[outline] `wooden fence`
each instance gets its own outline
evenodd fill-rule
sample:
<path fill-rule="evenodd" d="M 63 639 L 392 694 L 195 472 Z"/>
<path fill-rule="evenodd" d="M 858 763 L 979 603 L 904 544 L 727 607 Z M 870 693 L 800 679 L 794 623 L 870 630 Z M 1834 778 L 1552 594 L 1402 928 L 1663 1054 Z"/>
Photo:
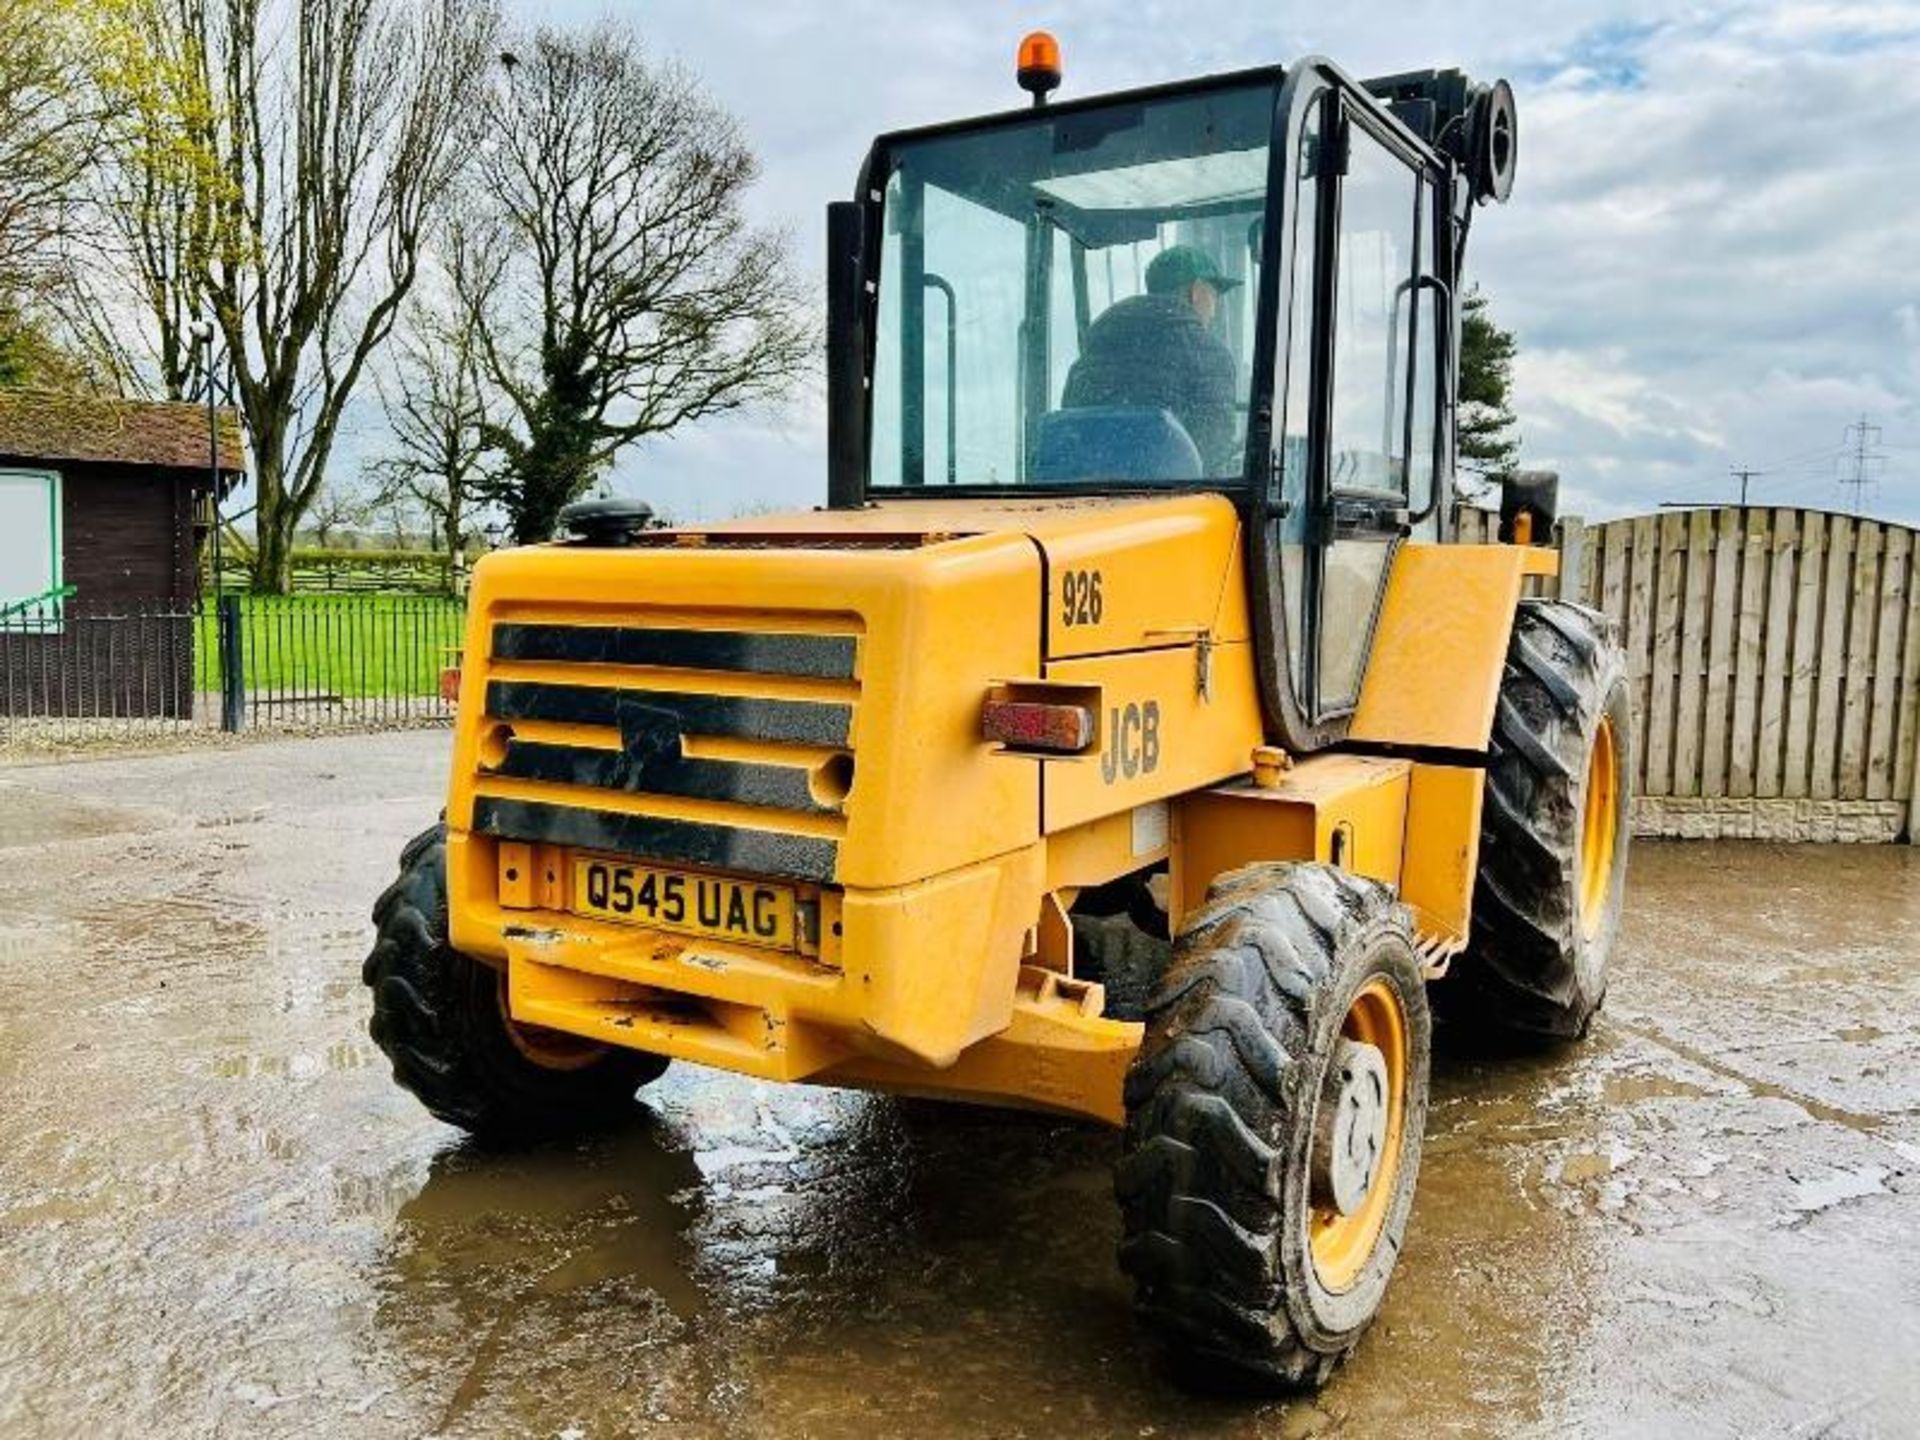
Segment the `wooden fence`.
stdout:
<path fill-rule="evenodd" d="M 1916 530 L 1903 525 L 1806 509 L 1725 507 L 1675 510 L 1587 525 L 1569 518 L 1558 528 L 1563 567 L 1557 593 L 1602 610 L 1619 624 L 1630 660 L 1636 717 L 1632 768 L 1636 784 L 1636 828 L 1647 834 L 1853 840 L 1920 839 L 1920 584 Z M 1461 539 L 1491 539 L 1494 519 L 1481 510 L 1461 512 Z"/>
<path fill-rule="evenodd" d="M 291 556 L 293 591 L 300 594 L 388 594 L 449 595 L 458 592 L 462 577 L 445 552 L 404 550 L 339 550 L 298 546 Z M 231 591 L 245 590 L 251 581 L 250 556 L 230 551 L 224 555 L 219 589 Z"/>

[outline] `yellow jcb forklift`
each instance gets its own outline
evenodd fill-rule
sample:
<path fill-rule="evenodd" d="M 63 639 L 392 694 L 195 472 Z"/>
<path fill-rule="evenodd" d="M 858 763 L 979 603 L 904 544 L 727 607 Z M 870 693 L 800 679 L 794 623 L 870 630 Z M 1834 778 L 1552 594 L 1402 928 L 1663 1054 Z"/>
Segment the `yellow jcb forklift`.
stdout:
<path fill-rule="evenodd" d="M 660 531 L 617 500 L 576 506 L 563 541 L 490 555 L 475 570 L 445 822 L 413 841 L 375 913 L 372 1034 L 431 1112 L 488 1140 L 519 1140 L 618 1119 L 674 1059 L 759 1077 L 1040 1109 L 1120 1126 L 1121 1259 L 1149 1324 L 1202 1375 L 1311 1386 L 1354 1346 L 1380 1304 L 1409 1220 L 1427 1109 L 1431 1024 L 1550 1040 L 1580 1038 L 1601 1002 L 1624 889 L 1629 714 L 1621 653 L 1600 614 L 1522 595 L 1528 577 L 1553 573 L 1551 486 L 1509 484 L 1498 545 L 1452 543 L 1460 267 L 1474 208 L 1508 196 L 1517 155 L 1512 93 L 1445 70 L 1358 81 L 1320 59 L 1057 104 L 1058 50 L 1041 34 L 1020 50 L 1031 107 L 878 139 L 849 202 L 829 206 L 829 504 L 817 511 Z"/>

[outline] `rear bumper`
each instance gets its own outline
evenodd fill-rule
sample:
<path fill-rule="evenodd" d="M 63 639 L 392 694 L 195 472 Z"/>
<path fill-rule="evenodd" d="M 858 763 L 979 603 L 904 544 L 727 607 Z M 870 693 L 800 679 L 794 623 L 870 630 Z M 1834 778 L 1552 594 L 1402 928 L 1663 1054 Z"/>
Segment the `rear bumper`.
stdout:
<path fill-rule="evenodd" d="M 823 892 L 817 958 L 610 923 L 551 909 L 504 907 L 499 898 L 497 843 L 484 836 L 455 833 L 448 838 L 449 896 L 455 948 L 507 969 L 511 1014 L 523 1022 L 779 1081 L 804 1080 L 856 1062 L 937 1070 L 955 1065 L 965 1050 L 1011 1027 L 1044 886 L 1043 849 L 1036 845 L 911 885 Z"/>
<path fill-rule="evenodd" d="M 814 1081 L 1027 1107 L 1121 1123 L 1121 1080 L 1139 1044 L 1141 1026 L 1101 1018 L 1101 989 L 1021 964 L 1032 951 L 1044 879 L 1041 846 L 1031 847 L 913 885 L 822 893 L 820 951 L 816 958 L 606 923 L 556 910 L 507 908 L 498 903 L 498 845 L 488 837 L 454 833 L 448 838 L 449 892 L 454 947 L 506 969 L 510 1015 L 521 1022 L 775 1081 Z"/>

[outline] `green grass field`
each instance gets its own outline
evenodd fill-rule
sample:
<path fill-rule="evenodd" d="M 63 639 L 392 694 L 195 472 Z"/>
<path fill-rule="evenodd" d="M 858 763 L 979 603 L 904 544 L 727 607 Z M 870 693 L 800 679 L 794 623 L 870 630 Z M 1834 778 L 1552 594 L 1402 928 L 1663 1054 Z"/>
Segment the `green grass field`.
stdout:
<path fill-rule="evenodd" d="M 241 596 L 240 627 L 244 687 L 249 693 L 282 696 L 397 697 L 437 695 L 441 669 L 451 661 L 464 636 L 465 603 L 447 596 L 365 595 Z M 217 631 L 214 605 L 209 601 L 199 618 L 195 649 L 196 689 L 206 693 L 219 689 Z"/>

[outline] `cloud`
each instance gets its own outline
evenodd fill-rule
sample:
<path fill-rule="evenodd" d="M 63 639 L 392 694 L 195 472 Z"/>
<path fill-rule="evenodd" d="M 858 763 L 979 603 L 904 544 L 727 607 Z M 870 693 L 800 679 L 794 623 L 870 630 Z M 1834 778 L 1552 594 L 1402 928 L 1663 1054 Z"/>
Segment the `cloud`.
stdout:
<path fill-rule="evenodd" d="M 1920 193 L 1897 177 L 1914 173 L 1906 139 L 1920 122 L 1920 32 L 1871 7 L 1825 6 L 1808 11 L 1696 18 L 1646 33 L 1637 84 L 1625 89 L 1596 88 L 1566 73 L 1548 76 L 1522 104 L 1523 172 L 1512 213 L 1483 225 L 1475 266 L 1522 343 L 1517 408 L 1535 426 L 1528 458 L 1562 468 L 1570 490 L 1593 492 L 1585 477 L 1622 476 L 1605 490 L 1610 508 L 1642 508 L 1660 500 L 1727 495 L 1726 468 L 1736 463 L 1767 467 L 1818 444 L 1837 445 L 1842 427 L 1866 412 L 1893 433 L 1920 433 L 1920 387 L 1898 309 L 1920 293 L 1910 237 L 1920 233 Z M 1920 519 L 1920 476 L 1889 470 L 1883 508 Z M 1805 477 L 1792 498 L 1837 504 L 1839 488 Z M 1560 424 L 1568 413 L 1605 424 Z"/>
<path fill-rule="evenodd" d="M 1124 7 L 1088 0 L 980 6 L 967 0 L 927 0 L 908 6 L 863 0 L 727 7 L 662 0 L 622 9 L 659 53 L 682 59 L 741 117 L 764 162 L 754 213 L 791 229 L 804 272 L 819 273 L 821 207 L 846 193 L 870 136 L 883 130 L 1016 105 L 1010 55 L 1022 30 L 1044 24 L 1062 38 L 1072 94 L 1324 53 L 1361 75 L 1456 63 L 1478 77 L 1512 76 L 1520 96 L 1521 171 L 1512 204 L 1478 212 L 1469 268 L 1518 337 L 1517 398 L 1529 462 L 1560 468 L 1565 493 L 1598 515 L 1732 493 L 1729 465 L 1779 469 L 1773 494 L 1810 503 L 1841 503 L 1831 464 L 1846 425 L 1864 414 L 1884 429 L 1889 458 L 1879 495 L 1885 511 L 1920 522 L 1920 171 L 1910 153 L 1920 126 L 1920 10 L 1910 4 L 1689 5 L 1575 0 L 1548 7 L 1486 3 L 1288 9 L 1224 0 L 1197 26 L 1191 5 L 1152 0 Z M 747 417 L 655 443 L 623 463 L 616 482 L 687 518 L 721 515 L 744 504 L 817 504 L 825 490 L 817 395 L 785 418 Z M 524 18 L 588 24 L 604 12 L 599 0 L 544 0 Z"/>

